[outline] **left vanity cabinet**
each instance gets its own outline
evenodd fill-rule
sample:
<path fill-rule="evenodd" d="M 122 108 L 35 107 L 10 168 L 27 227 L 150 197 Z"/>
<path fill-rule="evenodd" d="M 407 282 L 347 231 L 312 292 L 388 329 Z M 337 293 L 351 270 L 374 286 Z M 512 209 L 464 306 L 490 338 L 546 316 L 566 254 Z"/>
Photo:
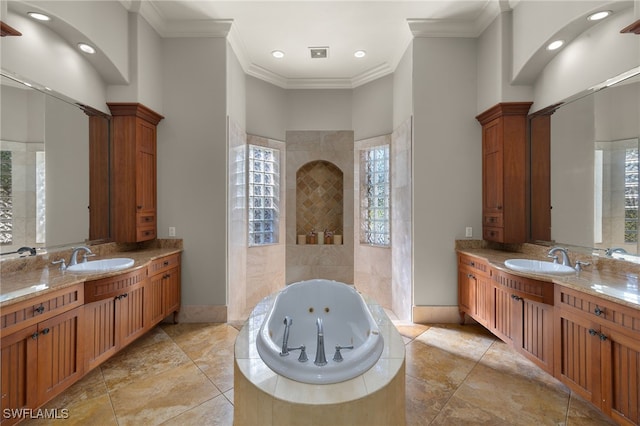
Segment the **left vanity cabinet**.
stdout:
<path fill-rule="evenodd" d="M 83 360 L 84 340 L 84 285 L 78 284 L 42 296 L 19 302 L 4 308 L 0 317 L 1 375 L 1 409 L 4 414 L 6 409 L 17 410 L 37 407 L 65 389 L 82 377 L 84 370 Z M 19 417 L 2 415 L 2 424 L 13 424 L 20 420 Z"/>

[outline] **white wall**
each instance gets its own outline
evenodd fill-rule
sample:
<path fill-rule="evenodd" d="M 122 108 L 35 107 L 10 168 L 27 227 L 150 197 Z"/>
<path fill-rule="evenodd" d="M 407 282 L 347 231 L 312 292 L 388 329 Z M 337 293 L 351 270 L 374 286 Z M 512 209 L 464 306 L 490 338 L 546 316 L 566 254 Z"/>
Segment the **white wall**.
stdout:
<path fill-rule="evenodd" d="M 393 124 L 392 128 L 395 129 L 412 116 L 414 107 L 413 102 L 414 97 L 413 90 L 413 41 L 407 48 L 397 66 L 393 76 Z"/>
<path fill-rule="evenodd" d="M 286 103 L 287 95 L 284 89 L 251 76 L 246 76 L 246 119 L 247 133 L 277 140 L 284 140 L 286 131 L 286 114 L 287 110 Z"/>
<path fill-rule="evenodd" d="M 352 90 L 346 89 L 325 90 L 310 89 L 286 90 L 286 130 L 352 130 Z"/>
<path fill-rule="evenodd" d="M 170 226 L 176 227 L 177 237 L 184 239 L 184 246 L 182 270 L 182 305 L 226 305 L 226 208 L 227 166 L 226 116 L 226 40 L 222 38 L 178 38 L 163 40 L 163 112 L 166 118 L 158 125 L 158 224 L 160 237 L 167 235 L 165 230 Z"/>
<path fill-rule="evenodd" d="M 246 80 L 244 72 L 231 46 L 227 42 L 227 80 L 226 84 L 227 90 L 227 113 L 239 127 L 246 130 Z"/>
<path fill-rule="evenodd" d="M 414 305 L 445 306 L 457 306 L 457 268 L 454 248 L 455 238 L 464 238 L 466 226 L 473 226 L 475 235 L 479 236 L 481 231 L 481 127 L 475 120 L 477 84 L 475 71 L 476 57 L 476 41 L 472 39 L 416 38 L 413 43 L 413 88 L 414 110 L 413 163 L 413 186 Z M 432 58 L 448 58 L 438 62 Z"/>
<path fill-rule="evenodd" d="M 353 90 L 352 116 L 354 135 L 355 140 L 360 140 L 391 133 L 393 129 L 393 74 L 388 75 L 358 87 Z"/>

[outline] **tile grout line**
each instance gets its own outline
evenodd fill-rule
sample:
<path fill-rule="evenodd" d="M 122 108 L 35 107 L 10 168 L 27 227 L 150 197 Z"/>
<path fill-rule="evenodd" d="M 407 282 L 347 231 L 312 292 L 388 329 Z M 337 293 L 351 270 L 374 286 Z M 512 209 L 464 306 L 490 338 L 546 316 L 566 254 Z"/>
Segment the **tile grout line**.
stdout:
<path fill-rule="evenodd" d="M 114 404 L 113 403 L 111 393 L 109 388 L 107 385 L 104 375 L 103 367 L 101 366 L 97 366 L 100 370 L 100 374 L 107 394 L 112 411 L 113 415 L 117 425 L 121 425 L 120 424 L 118 417 L 116 413 Z"/>

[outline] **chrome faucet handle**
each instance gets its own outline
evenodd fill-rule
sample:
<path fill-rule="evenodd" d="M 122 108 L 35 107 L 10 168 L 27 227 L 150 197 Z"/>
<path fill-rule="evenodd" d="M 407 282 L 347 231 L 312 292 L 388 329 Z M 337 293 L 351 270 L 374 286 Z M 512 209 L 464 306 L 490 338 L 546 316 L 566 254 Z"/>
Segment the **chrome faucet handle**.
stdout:
<path fill-rule="evenodd" d="M 550 254 L 548 254 L 547 257 L 552 259 L 553 261 L 553 263 L 558 263 L 558 256 Z"/>
<path fill-rule="evenodd" d="M 333 361 L 338 362 L 344 361 L 342 355 L 340 351 L 343 349 L 353 349 L 354 347 L 353 345 L 345 346 L 336 345 L 335 348 L 336 351 L 333 358 Z"/>
<path fill-rule="evenodd" d="M 298 359 L 299 362 L 306 362 L 308 361 L 308 357 L 306 353 L 306 347 L 305 345 L 301 345 L 300 348 L 301 351 L 299 356 Z"/>
<path fill-rule="evenodd" d="M 591 265 L 591 263 L 589 262 L 585 262 L 578 260 L 576 260 L 575 263 L 575 268 L 577 272 L 583 271 L 581 270 L 584 268 L 582 267 Z"/>
<path fill-rule="evenodd" d="M 59 270 L 61 271 L 65 271 L 66 269 L 66 264 L 64 259 L 60 259 L 56 261 L 52 261 L 52 264 L 60 264 Z"/>
<path fill-rule="evenodd" d="M 88 257 L 93 257 L 97 255 L 94 253 L 86 253 L 86 251 L 83 255 L 83 258 L 82 263 L 86 263 Z"/>

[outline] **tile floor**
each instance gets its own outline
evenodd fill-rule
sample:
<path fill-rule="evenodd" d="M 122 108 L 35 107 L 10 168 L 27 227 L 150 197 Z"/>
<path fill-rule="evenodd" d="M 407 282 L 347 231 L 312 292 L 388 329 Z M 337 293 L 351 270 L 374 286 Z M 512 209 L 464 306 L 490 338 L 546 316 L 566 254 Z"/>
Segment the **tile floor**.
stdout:
<path fill-rule="evenodd" d="M 406 425 L 595 425 L 614 424 L 586 402 L 479 326 L 395 324 L 406 342 Z M 233 348 L 239 327 L 226 324 L 161 324 L 82 379 L 43 408 L 68 408 L 69 418 L 58 422 L 65 425 L 233 425 Z M 27 425 L 43 423 L 39 420 L 28 420 Z"/>

